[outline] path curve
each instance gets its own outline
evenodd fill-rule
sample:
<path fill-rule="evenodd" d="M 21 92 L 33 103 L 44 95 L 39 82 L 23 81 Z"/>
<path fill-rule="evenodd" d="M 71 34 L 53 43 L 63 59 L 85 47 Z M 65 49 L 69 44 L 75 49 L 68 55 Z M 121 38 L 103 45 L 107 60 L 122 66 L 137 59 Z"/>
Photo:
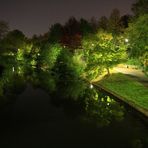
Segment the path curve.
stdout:
<path fill-rule="evenodd" d="M 135 79 L 141 83 L 145 86 L 148 87 L 148 77 L 141 71 L 143 70 L 133 68 L 133 67 L 128 66 L 128 67 L 127 69 L 127 65 L 118 65 L 118 66 L 113 68 L 113 73 L 122 73 L 127 75 L 133 78 L 134 79 Z"/>

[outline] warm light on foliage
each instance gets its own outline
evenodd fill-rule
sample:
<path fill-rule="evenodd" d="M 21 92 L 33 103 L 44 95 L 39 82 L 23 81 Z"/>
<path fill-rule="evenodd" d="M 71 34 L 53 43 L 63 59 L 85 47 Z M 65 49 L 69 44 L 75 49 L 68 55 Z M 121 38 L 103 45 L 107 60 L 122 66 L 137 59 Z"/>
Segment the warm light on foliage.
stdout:
<path fill-rule="evenodd" d="M 24 53 L 22 49 L 18 49 L 17 51 L 16 58 L 19 62 L 20 61 L 24 60 Z"/>
<path fill-rule="evenodd" d="M 47 44 L 45 47 L 45 48 L 41 53 L 40 55 L 42 68 L 45 69 L 49 69 L 53 68 L 55 63 L 56 63 L 58 57 L 62 49 L 62 48 L 59 44 L 51 45 Z"/>
<path fill-rule="evenodd" d="M 134 22 L 129 24 L 129 28 L 127 29 L 126 34 L 129 39 L 129 57 L 132 58 L 136 58 L 134 59 L 139 60 L 139 62 L 144 69 L 144 70 L 148 69 L 148 64 L 146 64 L 148 60 L 147 56 L 146 56 L 148 52 L 148 14 L 144 14 L 146 15 L 139 16 Z"/>
<path fill-rule="evenodd" d="M 101 74 L 106 68 L 109 74 L 109 68 L 110 68 L 126 59 L 127 55 L 126 54 L 127 46 L 124 41 L 124 38 L 122 37 L 115 37 L 110 33 L 109 33 L 101 31 L 94 35 L 94 36 L 83 40 L 84 58 L 87 64 L 87 69 L 88 78 L 91 78 L 89 79 L 96 77 L 100 74 Z M 93 47 L 92 45 L 93 43 Z"/>

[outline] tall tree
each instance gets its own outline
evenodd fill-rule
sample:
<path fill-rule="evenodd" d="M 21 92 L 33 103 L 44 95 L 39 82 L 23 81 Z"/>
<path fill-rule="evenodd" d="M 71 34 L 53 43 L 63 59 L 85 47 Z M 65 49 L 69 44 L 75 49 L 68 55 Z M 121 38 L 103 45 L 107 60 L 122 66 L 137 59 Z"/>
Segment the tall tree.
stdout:
<path fill-rule="evenodd" d="M 103 31 L 99 31 L 96 35 L 90 37 L 84 40 L 83 41 L 83 49 L 85 49 L 84 52 L 84 60 L 85 60 L 87 64 L 86 75 L 88 75 L 88 78 L 93 79 L 98 76 L 98 74 L 105 70 L 107 70 L 109 76 L 110 72 L 109 71 L 110 68 L 126 59 L 126 52 L 127 46 L 124 41 L 124 38 L 122 37 L 113 36 L 111 33 L 108 33 Z"/>
<path fill-rule="evenodd" d="M 134 58 L 139 59 L 142 64 L 144 67 L 148 67 L 148 32 L 147 34 L 148 30 L 148 14 L 144 14 L 146 15 L 143 15 L 139 17 L 134 22 L 130 24 L 128 30 L 127 28 L 127 33 L 129 41 L 129 53 L 130 57 Z"/>
<path fill-rule="evenodd" d="M 109 28 L 110 32 L 114 34 L 115 35 L 117 35 L 121 33 L 122 32 L 122 28 L 120 22 L 120 11 L 117 9 L 113 9 L 113 11 L 112 11 L 110 16 L 109 19 Z"/>
<path fill-rule="evenodd" d="M 41 51 L 40 60 L 40 64 L 42 69 L 44 70 L 49 69 L 51 70 L 54 66 L 59 55 L 62 49 L 62 48 L 59 44 L 55 44 L 49 45 L 51 44 L 47 43 L 44 48 L 45 49 Z"/>
<path fill-rule="evenodd" d="M 64 33 L 71 36 L 71 35 L 80 34 L 80 25 L 76 18 L 74 17 L 70 17 L 69 19 L 65 24 L 64 29 Z"/>
<path fill-rule="evenodd" d="M 9 30 L 9 26 L 7 22 L 3 21 L 0 21 L 0 39 L 1 39 L 6 35 Z"/>
<path fill-rule="evenodd" d="M 54 43 L 59 43 L 63 35 L 63 26 L 59 23 L 57 23 L 55 24 L 50 27 L 49 36 L 49 42 Z"/>
<path fill-rule="evenodd" d="M 102 30 L 107 31 L 109 28 L 108 29 L 109 25 L 109 21 L 107 17 L 106 16 L 102 16 L 99 20 L 99 23 L 98 24 L 100 29 L 104 29 Z"/>
<path fill-rule="evenodd" d="M 9 32 L 8 33 L 7 35 L 4 39 L 5 47 L 7 48 L 16 49 L 21 48 L 23 46 L 26 39 L 25 35 L 23 34 L 24 33 L 19 30 L 14 30 Z"/>
<path fill-rule="evenodd" d="M 93 33 L 96 33 L 98 28 L 98 22 L 96 18 L 94 17 L 92 17 L 90 21 L 90 23 L 93 29 Z"/>
<path fill-rule="evenodd" d="M 86 35 L 92 33 L 93 33 L 93 29 L 90 23 L 86 20 L 82 18 L 80 20 L 80 31 L 82 35 Z"/>
<path fill-rule="evenodd" d="M 121 15 L 120 22 L 121 27 L 126 28 L 128 27 L 130 20 L 131 22 L 132 16 L 130 15 L 123 15 L 122 17 Z"/>
<path fill-rule="evenodd" d="M 78 48 L 81 44 L 81 38 L 82 34 L 81 32 L 80 25 L 79 21 L 76 20 L 76 18 L 72 17 L 70 18 L 69 19 L 64 26 L 64 32 L 61 43 L 66 46 L 67 46 L 71 49 L 73 50 L 74 49 Z"/>

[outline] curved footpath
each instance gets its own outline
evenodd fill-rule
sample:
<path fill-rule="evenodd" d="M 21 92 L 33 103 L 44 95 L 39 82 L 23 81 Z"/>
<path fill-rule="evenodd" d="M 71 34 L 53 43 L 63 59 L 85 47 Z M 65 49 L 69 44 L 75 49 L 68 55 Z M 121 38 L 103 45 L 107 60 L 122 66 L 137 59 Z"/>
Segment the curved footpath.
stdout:
<path fill-rule="evenodd" d="M 120 65 L 114 68 L 112 73 L 121 73 L 131 78 L 136 81 L 137 81 L 142 84 L 144 85 L 144 87 L 148 88 L 148 77 L 140 70 L 135 69 L 129 66 L 128 65 L 128 69 L 126 65 Z M 119 99 L 123 102 L 127 103 L 130 106 L 141 113 L 145 116 L 148 117 L 148 109 L 145 109 L 129 101 L 124 97 L 120 95 L 120 94 L 116 92 L 111 90 L 105 86 L 104 86 L 98 82 L 94 82 L 93 84 L 97 87 L 98 87 L 103 90 L 109 94 L 112 94 L 110 95 L 114 96 Z"/>
<path fill-rule="evenodd" d="M 129 76 L 143 84 L 144 86 L 148 87 L 148 76 L 145 75 L 141 70 L 133 68 L 132 66 L 128 65 L 129 66 L 125 65 L 119 65 L 113 69 L 113 73 L 120 73 L 125 74 Z"/>

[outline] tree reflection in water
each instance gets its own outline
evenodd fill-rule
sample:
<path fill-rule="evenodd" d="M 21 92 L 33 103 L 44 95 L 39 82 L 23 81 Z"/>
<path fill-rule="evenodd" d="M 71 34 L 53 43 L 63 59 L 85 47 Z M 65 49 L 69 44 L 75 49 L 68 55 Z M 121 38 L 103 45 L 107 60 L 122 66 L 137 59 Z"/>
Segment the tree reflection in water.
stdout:
<path fill-rule="evenodd" d="M 5 103 L 14 101 L 20 93 L 22 93 L 26 87 L 27 82 L 28 83 L 35 87 L 39 87 L 45 90 L 52 97 L 51 101 L 54 105 L 62 107 L 67 115 L 67 116 L 72 117 L 74 116 L 83 119 L 83 121 L 92 122 L 97 124 L 97 126 L 106 126 L 110 124 L 113 120 L 119 121 L 123 119 L 124 117 L 124 107 L 122 106 L 117 102 L 113 99 L 99 91 L 94 88 L 90 88 L 88 84 L 84 81 L 80 79 L 76 78 L 65 80 L 59 79 L 55 74 L 50 72 L 51 71 L 41 71 L 36 69 L 32 69 L 26 66 L 26 67 L 22 65 L 19 65 L 15 67 L 14 68 L 10 67 L 5 70 L 2 76 L 2 78 L 0 82 L 0 95 L 2 99 L 0 100 L 4 100 Z"/>
<path fill-rule="evenodd" d="M 31 94 L 28 94 L 24 97 L 26 104 L 33 104 L 30 108 L 30 111 L 22 102 L 22 106 L 26 109 L 24 112 L 28 112 L 28 114 L 31 114 L 32 108 L 35 103 L 38 108 L 44 108 L 53 111 L 50 116 L 58 122 L 54 122 L 56 128 L 60 128 L 62 122 L 61 117 L 68 125 L 69 121 L 73 122 L 71 129 L 72 129 L 76 126 L 75 123 L 79 123 L 83 125 L 82 127 L 86 125 L 88 132 L 89 133 L 88 127 L 95 127 L 94 135 L 97 134 L 104 139 L 110 134 L 112 136 L 106 138 L 114 140 L 115 137 L 123 141 L 126 135 L 126 145 L 146 145 L 147 132 L 144 134 L 145 128 L 141 122 L 139 124 L 139 119 L 136 119 L 127 113 L 127 112 L 123 106 L 112 98 L 92 87 L 88 83 L 81 79 L 77 77 L 69 77 L 66 80 L 65 77 L 59 77 L 58 74 L 47 70 L 43 71 L 38 69 L 22 65 L 17 65 L 15 66 L 11 65 L 6 68 L 3 73 L 0 80 L 0 116 L 3 115 L 2 109 L 5 105 L 10 103 L 15 105 L 15 101 L 19 100 L 19 96 L 25 92 L 31 92 L 29 91 L 25 91 L 26 89 L 29 90 L 28 83 L 31 89 L 35 93 L 39 94 L 40 91 L 45 92 L 45 94 L 43 93 L 47 98 L 42 98 L 42 94 L 39 100 L 32 98 Z M 48 112 L 42 112 L 36 111 L 33 115 L 37 116 L 40 114 L 42 114 L 38 116 L 48 116 Z M 20 110 L 18 110 L 19 117 L 23 118 L 23 114 L 20 113 Z M 44 100 L 47 104 L 49 98 L 49 104 L 44 105 Z M 99 135 L 101 130 L 102 130 L 104 134 Z M 25 97 L 30 95 L 29 99 L 25 98 Z M 105 128 L 108 131 L 104 131 Z M 119 132 L 115 131 L 119 129 Z M 85 131 L 83 136 L 85 137 Z M 30 103 L 30 98 L 32 102 Z M 48 122 L 50 123 L 50 118 Z M 92 139 L 90 139 L 94 142 L 92 137 Z M 39 92 L 35 91 L 40 90 Z M 128 132 L 127 134 L 126 129 Z"/>
<path fill-rule="evenodd" d="M 112 121 L 120 121 L 124 119 L 124 107 L 122 106 L 117 102 L 113 99 L 108 96 L 107 96 L 101 92 L 100 92 L 94 88 L 92 90 L 88 85 L 88 84 L 81 80 L 77 81 L 68 81 L 60 82 L 59 89 L 57 89 L 54 95 L 53 100 L 54 103 L 58 103 L 61 102 L 61 105 L 65 108 L 67 108 L 66 104 L 67 105 L 74 107 L 68 110 L 67 109 L 67 114 L 69 114 L 69 110 L 72 110 L 73 113 L 74 109 L 75 108 L 77 112 L 77 116 L 78 116 L 83 119 L 83 121 L 91 122 L 96 124 L 98 126 L 105 126 L 109 125 Z M 56 95 L 57 93 L 57 97 Z"/>

